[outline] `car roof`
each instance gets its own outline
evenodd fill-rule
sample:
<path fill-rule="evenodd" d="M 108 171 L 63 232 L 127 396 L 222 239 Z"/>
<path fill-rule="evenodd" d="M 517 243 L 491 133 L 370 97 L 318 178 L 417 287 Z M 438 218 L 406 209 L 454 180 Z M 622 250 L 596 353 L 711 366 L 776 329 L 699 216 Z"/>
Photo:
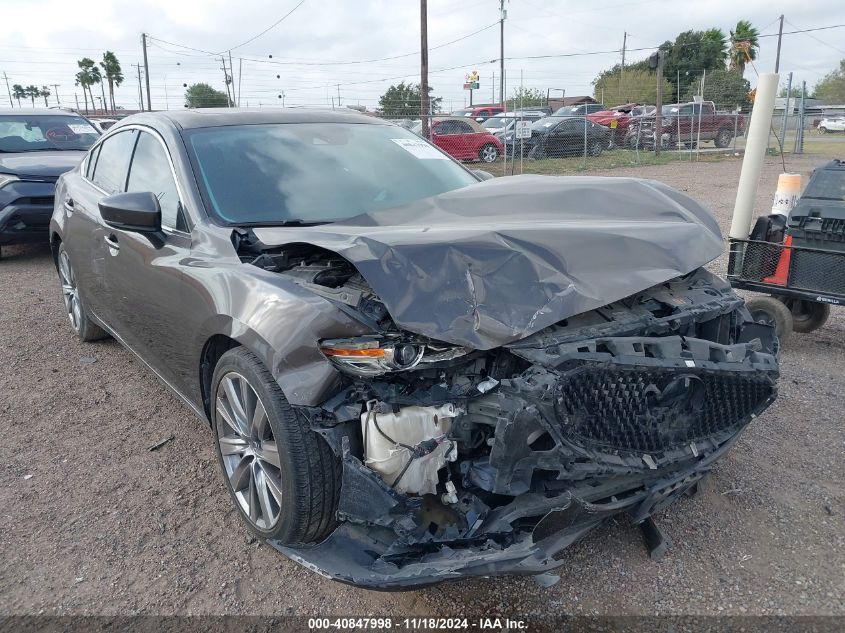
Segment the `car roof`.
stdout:
<path fill-rule="evenodd" d="M 182 129 L 202 128 L 223 126 L 286 123 L 353 123 L 386 125 L 388 123 L 377 118 L 363 115 L 352 110 L 311 109 L 303 108 L 204 108 L 150 112 L 125 118 L 118 125 L 135 121 L 154 119 L 163 122 L 168 122 Z"/>
<path fill-rule="evenodd" d="M 469 124 L 475 131 L 480 132 L 487 132 L 487 129 L 484 128 L 482 124 L 469 117 L 457 116 L 438 116 L 433 118 L 434 122 L 438 122 L 450 120 L 459 121 Z"/>
<path fill-rule="evenodd" d="M 0 116 L 8 115 L 29 116 L 43 116 L 56 115 L 81 116 L 79 113 L 69 110 L 57 108 L 0 108 Z"/>

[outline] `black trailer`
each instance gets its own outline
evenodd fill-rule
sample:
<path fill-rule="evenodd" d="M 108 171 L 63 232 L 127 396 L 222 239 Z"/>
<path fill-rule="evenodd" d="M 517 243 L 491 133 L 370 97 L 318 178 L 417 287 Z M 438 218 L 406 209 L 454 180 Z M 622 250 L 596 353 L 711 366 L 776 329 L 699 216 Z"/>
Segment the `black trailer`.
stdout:
<path fill-rule="evenodd" d="M 831 306 L 845 305 L 845 161 L 833 160 L 815 170 L 804 192 L 787 219 L 776 215 L 759 218 L 748 240 L 730 239 L 728 277 L 733 287 L 768 294 L 749 299 L 747 304 L 755 319 L 772 323 L 783 340 L 792 332 L 810 332 L 822 326 L 827 320 Z"/>

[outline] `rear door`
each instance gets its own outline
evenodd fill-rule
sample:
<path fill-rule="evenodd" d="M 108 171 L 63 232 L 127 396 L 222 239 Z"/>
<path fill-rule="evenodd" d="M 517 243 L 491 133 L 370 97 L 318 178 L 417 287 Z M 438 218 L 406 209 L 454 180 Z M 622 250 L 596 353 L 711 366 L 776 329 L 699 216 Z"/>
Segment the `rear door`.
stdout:
<path fill-rule="evenodd" d="M 183 304 L 181 261 L 190 255 L 191 238 L 179 190 L 165 142 L 152 129 L 141 129 L 139 133 L 129 167 L 126 188 L 126 192 L 152 192 L 158 197 L 162 215 L 162 234 L 157 242 L 141 234 L 114 228 L 107 228 L 107 243 L 110 253 L 107 272 L 108 294 L 114 305 L 116 327 L 126 343 L 168 381 L 180 388 L 184 386 L 183 375 L 171 341 L 190 339 L 181 310 Z"/>
<path fill-rule="evenodd" d="M 108 252 L 105 241 L 106 229 L 99 212 L 98 202 L 103 196 L 123 191 L 130 156 L 137 134 L 136 130 L 124 130 L 107 137 L 90 152 L 79 173 L 66 177 L 62 201 L 66 217 L 64 238 L 83 302 L 96 317 L 111 327 L 113 319 L 112 304 L 106 294 L 106 275 Z"/>

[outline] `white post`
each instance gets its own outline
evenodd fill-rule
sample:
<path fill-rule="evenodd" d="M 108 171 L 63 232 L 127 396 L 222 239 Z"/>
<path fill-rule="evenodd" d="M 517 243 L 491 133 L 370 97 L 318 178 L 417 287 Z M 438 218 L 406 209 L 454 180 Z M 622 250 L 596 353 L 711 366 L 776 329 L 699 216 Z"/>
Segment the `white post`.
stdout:
<path fill-rule="evenodd" d="M 764 73 L 759 76 L 755 100 L 748 128 L 746 145 L 729 236 L 735 239 L 747 239 L 750 230 L 758 184 L 767 147 L 779 77 L 777 73 Z"/>

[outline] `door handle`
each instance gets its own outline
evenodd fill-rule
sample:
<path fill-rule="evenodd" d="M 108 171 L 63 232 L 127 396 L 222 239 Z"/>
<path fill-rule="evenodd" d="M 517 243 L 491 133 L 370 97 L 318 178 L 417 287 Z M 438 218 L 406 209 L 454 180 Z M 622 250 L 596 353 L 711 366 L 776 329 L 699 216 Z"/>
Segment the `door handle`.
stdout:
<path fill-rule="evenodd" d="M 120 251 L 120 246 L 115 235 L 104 236 L 104 240 L 109 248 L 111 255 L 117 255 L 117 251 Z"/>
<path fill-rule="evenodd" d="M 72 198 L 67 198 L 64 203 L 64 208 L 68 213 L 72 213 L 75 209 L 74 204 L 74 202 Z"/>

